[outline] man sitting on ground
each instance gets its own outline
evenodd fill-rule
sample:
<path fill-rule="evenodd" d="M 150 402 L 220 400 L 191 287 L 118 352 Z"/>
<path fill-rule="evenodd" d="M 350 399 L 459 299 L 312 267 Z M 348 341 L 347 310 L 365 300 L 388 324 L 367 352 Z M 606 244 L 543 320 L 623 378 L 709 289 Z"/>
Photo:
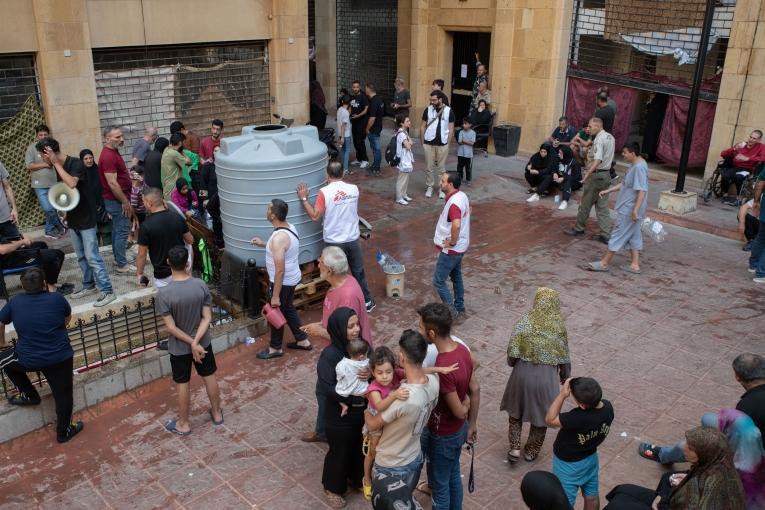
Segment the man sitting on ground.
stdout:
<path fill-rule="evenodd" d="M 746 178 L 754 172 L 757 165 L 765 161 L 765 144 L 761 143 L 763 134 L 761 130 L 757 129 L 752 131 L 748 139 L 735 145 L 732 147 L 721 152 L 721 157 L 725 158 L 730 160 L 730 166 L 721 168 L 721 192 L 726 195 L 722 200 L 729 205 L 739 205 L 737 199 Z M 731 196 L 730 192 L 731 183 L 735 185 L 736 194 Z"/>
<path fill-rule="evenodd" d="M 559 119 L 559 124 L 557 128 L 555 128 L 550 137 L 548 137 L 547 141 L 551 146 L 556 148 L 560 145 L 569 145 L 577 134 L 576 128 L 568 123 L 568 118 L 562 115 Z"/>

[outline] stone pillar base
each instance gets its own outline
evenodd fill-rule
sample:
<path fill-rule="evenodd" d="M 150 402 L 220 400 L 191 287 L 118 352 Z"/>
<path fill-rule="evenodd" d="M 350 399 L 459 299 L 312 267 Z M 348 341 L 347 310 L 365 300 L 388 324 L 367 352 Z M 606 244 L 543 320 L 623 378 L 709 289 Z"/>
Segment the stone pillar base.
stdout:
<path fill-rule="evenodd" d="M 697 194 L 693 192 L 687 192 L 677 193 L 669 190 L 660 192 L 660 198 L 658 204 L 658 209 L 664 211 L 675 214 L 682 215 L 695 211 L 697 207 Z"/>

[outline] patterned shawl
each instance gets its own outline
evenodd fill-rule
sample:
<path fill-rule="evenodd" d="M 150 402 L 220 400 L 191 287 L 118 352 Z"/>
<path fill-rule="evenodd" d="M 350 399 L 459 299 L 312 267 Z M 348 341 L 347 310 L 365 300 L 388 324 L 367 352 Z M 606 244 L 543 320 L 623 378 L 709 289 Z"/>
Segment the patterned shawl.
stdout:
<path fill-rule="evenodd" d="M 735 409 L 724 408 L 717 415 L 719 428 L 726 436 L 733 452 L 733 463 L 740 476 L 744 490 L 747 508 L 752 509 L 765 508 L 765 454 L 761 432 L 748 415 Z"/>
<path fill-rule="evenodd" d="M 508 359 L 515 358 L 537 365 L 556 365 L 570 363 L 566 329 L 560 310 L 560 302 L 558 292 L 552 289 L 542 287 L 537 290 L 532 310 L 523 316 L 515 326 L 509 343 L 507 353 Z"/>
<path fill-rule="evenodd" d="M 685 433 L 688 446 L 698 457 L 697 463 L 692 466 L 690 472 L 678 486 L 671 491 L 670 502 L 670 510 L 745 510 L 745 504 L 741 480 L 733 464 L 733 456 L 726 437 L 718 430 L 705 427 L 697 427 Z"/>

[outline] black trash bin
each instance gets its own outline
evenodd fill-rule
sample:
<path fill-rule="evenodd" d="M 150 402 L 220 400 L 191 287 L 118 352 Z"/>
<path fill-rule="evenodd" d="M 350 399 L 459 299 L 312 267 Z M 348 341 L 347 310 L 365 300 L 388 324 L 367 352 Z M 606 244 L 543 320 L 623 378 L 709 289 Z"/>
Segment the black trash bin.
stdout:
<path fill-rule="evenodd" d="M 516 125 L 508 124 L 494 126 L 492 133 L 494 140 L 496 155 L 506 157 L 513 156 L 517 153 L 519 145 L 521 132 L 521 127 Z"/>

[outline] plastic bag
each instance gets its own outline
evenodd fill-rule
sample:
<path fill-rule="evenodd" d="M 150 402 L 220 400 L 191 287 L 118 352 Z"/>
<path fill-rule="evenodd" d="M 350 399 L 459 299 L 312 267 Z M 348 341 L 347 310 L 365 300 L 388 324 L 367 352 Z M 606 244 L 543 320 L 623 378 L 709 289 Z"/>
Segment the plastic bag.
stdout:
<path fill-rule="evenodd" d="M 396 274 L 404 272 L 404 266 L 401 264 L 389 254 L 378 250 L 376 255 L 377 261 L 380 266 L 385 273 L 390 274 Z"/>
<path fill-rule="evenodd" d="M 650 236 L 655 242 L 660 243 L 665 240 L 667 232 L 662 223 L 661 224 L 658 220 L 654 220 L 648 217 L 643 220 L 642 229 L 643 235 Z"/>

